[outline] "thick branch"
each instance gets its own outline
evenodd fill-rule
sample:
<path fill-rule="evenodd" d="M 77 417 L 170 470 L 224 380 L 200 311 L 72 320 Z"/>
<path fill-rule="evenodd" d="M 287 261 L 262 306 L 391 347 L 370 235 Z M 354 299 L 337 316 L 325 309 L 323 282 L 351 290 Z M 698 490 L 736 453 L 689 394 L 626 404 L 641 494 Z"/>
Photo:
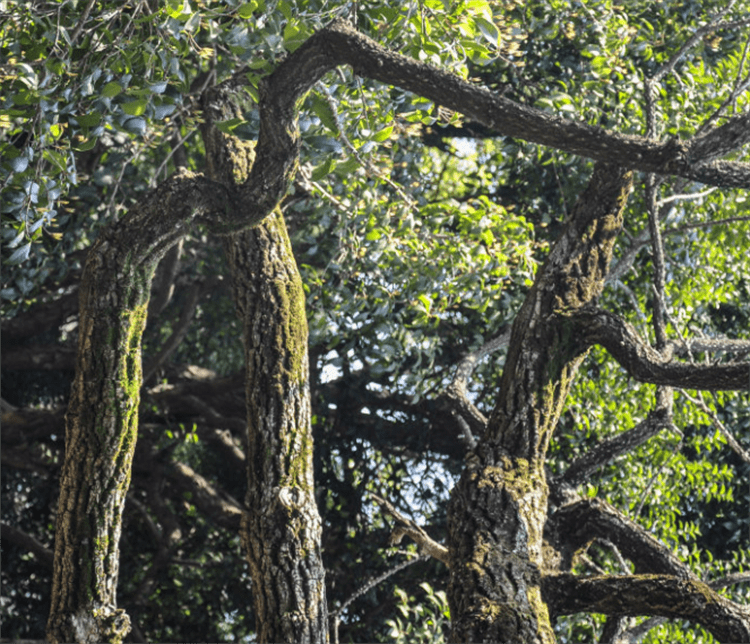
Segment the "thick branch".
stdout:
<path fill-rule="evenodd" d="M 601 538 L 612 542 L 623 554 L 635 564 L 636 572 L 663 574 L 667 574 L 682 578 L 693 578 L 691 571 L 667 548 L 637 524 L 608 504 L 598 499 L 584 499 L 565 506 L 553 514 L 548 521 L 547 528 L 561 548 L 565 561 L 565 566 L 569 566 L 574 552 L 594 538 Z"/>
<path fill-rule="evenodd" d="M 682 579 L 665 575 L 647 575 L 606 577 L 602 576 L 582 578 L 568 573 L 544 576 L 542 583 L 543 597 L 554 613 L 562 615 L 583 612 L 601 613 L 607 615 L 658 615 L 675 619 L 684 619 L 703 626 L 722 642 L 750 643 L 750 613 L 747 609 L 728 600 L 697 579 Z"/>
<path fill-rule="evenodd" d="M 714 365 L 690 364 L 666 361 L 663 357 L 639 337 L 633 326 L 618 316 L 601 310 L 588 310 L 576 314 L 576 323 L 583 339 L 590 344 L 598 344 L 604 347 L 631 376 L 640 381 L 655 384 L 687 389 L 712 390 L 750 390 L 750 363 L 741 363 Z"/>
<path fill-rule="evenodd" d="M 316 34 L 285 60 L 268 80 L 261 98 L 261 135 L 257 152 L 261 163 L 256 164 L 244 190 L 252 204 L 269 204 L 284 193 L 294 167 L 299 143 L 294 105 L 323 75 L 337 65 L 350 64 L 358 75 L 400 87 L 461 113 L 490 128 L 500 135 L 515 137 L 606 162 L 616 159 L 627 168 L 660 174 L 681 176 L 708 184 L 735 187 L 750 187 L 750 163 L 708 161 L 701 153 L 728 152 L 744 144 L 747 139 L 736 132 L 741 123 L 732 122 L 693 142 L 670 141 L 662 143 L 640 137 L 621 135 L 590 125 L 561 118 L 537 109 L 516 103 L 488 90 L 474 85 L 452 74 L 389 51 L 356 31 L 346 22 L 338 20 Z M 266 199 L 259 193 L 266 190 Z M 283 186 L 278 180 L 284 176 Z"/>
<path fill-rule="evenodd" d="M 80 287 L 79 340 L 75 377 L 66 419 L 66 452 L 61 474 L 61 487 L 57 518 L 51 606 L 46 635 L 51 642 L 82 640 L 119 642 L 129 629 L 129 620 L 125 612 L 115 606 L 123 507 L 131 475 L 131 465 L 136 441 L 141 383 L 141 343 L 151 282 L 156 265 L 164 253 L 186 233 L 190 222 L 201 216 L 208 221 L 222 218 L 227 206 L 227 190 L 199 175 L 183 172 L 168 179 L 136 205 L 127 216 L 102 232 L 88 253 Z"/>

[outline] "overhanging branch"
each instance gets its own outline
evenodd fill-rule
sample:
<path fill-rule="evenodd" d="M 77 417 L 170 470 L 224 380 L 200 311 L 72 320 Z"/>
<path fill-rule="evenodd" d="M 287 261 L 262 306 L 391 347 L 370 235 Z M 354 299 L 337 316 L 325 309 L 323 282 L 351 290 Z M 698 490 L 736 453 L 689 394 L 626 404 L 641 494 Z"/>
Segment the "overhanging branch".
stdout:
<path fill-rule="evenodd" d="M 711 390 L 750 390 L 750 363 L 740 363 L 713 365 L 691 364 L 667 361 L 659 353 L 640 338 L 632 325 L 618 316 L 602 310 L 588 310 L 576 314 L 576 319 L 582 338 L 590 345 L 597 344 L 603 346 L 632 377 L 643 382 L 686 389 Z"/>
<path fill-rule="evenodd" d="M 488 127 L 499 135 L 515 137 L 605 162 L 616 159 L 627 168 L 664 175 L 676 175 L 708 184 L 730 187 L 750 187 L 750 163 L 711 161 L 701 157 L 701 153 L 729 152 L 744 144 L 746 137 L 736 136 L 737 122 L 694 141 L 676 141 L 658 142 L 647 138 L 617 134 L 598 127 L 562 118 L 534 108 L 516 103 L 484 88 L 472 84 L 451 73 L 392 52 L 358 32 L 344 20 L 336 20 L 326 28 L 319 31 L 284 61 L 261 85 L 260 111 L 261 125 L 257 151 L 257 161 L 241 191 L 246 225 L 253 225 L 263 219 L 284 194 L 297 166 L 300 141 L 297 123 L 297 103 L 326 73 L 339 65 L 350 65 L 358 75 L 399 87 L 463 114 Z"/>

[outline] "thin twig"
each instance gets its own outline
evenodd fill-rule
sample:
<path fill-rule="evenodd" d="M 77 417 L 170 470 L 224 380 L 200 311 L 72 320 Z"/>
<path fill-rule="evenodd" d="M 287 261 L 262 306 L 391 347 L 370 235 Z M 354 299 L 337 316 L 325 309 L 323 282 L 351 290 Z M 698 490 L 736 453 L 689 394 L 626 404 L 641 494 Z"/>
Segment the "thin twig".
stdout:
<path fill-rule="evenodd" d="M 428 555 L 422 555 L 399 564 L 367 582 L 356 591 L 335 611 L 330 614 L 333 620 L 333 638 L 334 644 L 339 644 L 339 638 L 338 629 L 341 616 L 343 612 L 351 603 L 374 587 L 405 568 L 421 561 L 427 561 Z"/>
<path fill-rule="evenodd" d="M 750 464 L 750 453 L 742 447 L 732 434 L 708 406 L 703 398 L 702 392 L 698 392 L 698 397 L 693 397 L 685 391 L 681 389 L 680 393 L 708 416 L 712 423 L 726 439 L 729 446 L 744 462 Z"/>

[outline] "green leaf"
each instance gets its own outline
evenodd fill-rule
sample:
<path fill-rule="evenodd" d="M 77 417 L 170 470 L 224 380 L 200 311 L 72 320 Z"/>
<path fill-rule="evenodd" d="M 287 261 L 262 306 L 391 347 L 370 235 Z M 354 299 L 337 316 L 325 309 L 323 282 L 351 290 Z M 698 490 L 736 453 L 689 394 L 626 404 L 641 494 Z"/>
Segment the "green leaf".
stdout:
<path fill-rule="evenodd" d="M 474 18 L 476 24 L 479 28 L 486 40 L 494 46 L 497 46 L 500 38 L 500 33 L 494 24 L 486 19 L 478 16 Z"/>
<path fill-rule="evenodd" d="M 50 148 L 44 150 L 43 155 L 45 159 L 49 161 L 61 172 L 67 172 L 67 159 L 63 155 L 56 151 Z"/>
<path fill-rule="evenodd" d="M 338 126 L 333 112 L 329 104 L 322 96 L 316 94 L 313 95 L 311 100 L 312 104 L 311 106 L 313 111 L 320 119 L 323 124 L 333 133 L 338 133 Z"/>
<path fill-rule="evenodd" d="M 8 261 L 9 264 L 19 264 L 26 260 L 29 256 L 31 247 L 31 242 L 28 242 L 13 252 Z"/>
<path fill-rule="evenodd" d="M 378 142 L 382 142 L 388 139 L 391 135 L 395 127 L 391 126 L 387 126 L 378 131 L 372 138 L 372 140 Z"/>
<path fill-rule="evenodd" d="M 10 160 L 11 169 L 15 172 L 19 173 L 25 171 L 29 164 L 29 160 L 25 155 L 20 155 Z"/>
<path fill-rule="evenodd" d="M 76 117 L 78 124 L 82 127 L 95 127 L 100 124 L 102 119 L 102 115 L 96 112 L 91 112 L 86 114 L 82 114 Z"/>
<path fill-rule="evenodd" d="M 334 157 L 329 157 L 325 162 L 315 168 L 311 174 L 311 180 L 318 181 L 329 174 L 337 165 L 337 161 Z"/>
<path fill-rule="evenodd" d="M 244 19 L 248 19 L 253 17 L 253 13 L 258 7 L 258 3 L 253 1 L 242 5 L 238 8 L 237 12 L 240 18 Z"/>
<path fill-rule="evenodd" d="M 127 114 L 133 116 L 140 116 L 145 113 L 148 102 L 146 99 L 139 99 L 122 104 L 122 110 Z"/>
<path fill-rule="evenodd" d="M 117 81 L 113 81 L 106 84 L 102 89 L 102 94 L 104 97 L 111 98 L 117 95 L 122 92 L 122 86 Z"/>
<path fill-rule="evenodd" d="M 144 134 L 147 129 L 147 124 L 146 120 L 141 117 L 134 117 L 136 118 L 131 118 L 126 121 L 123 126 L 127 131 L 139 134 Z"/>
<path fill-rule="evenodd" d="M 246 122 L 243 118 L 234 118 L 216 123 L 215 124 L 218 129 L 226 134 L 233 134 L 233 130 L 240 125 Z"/>

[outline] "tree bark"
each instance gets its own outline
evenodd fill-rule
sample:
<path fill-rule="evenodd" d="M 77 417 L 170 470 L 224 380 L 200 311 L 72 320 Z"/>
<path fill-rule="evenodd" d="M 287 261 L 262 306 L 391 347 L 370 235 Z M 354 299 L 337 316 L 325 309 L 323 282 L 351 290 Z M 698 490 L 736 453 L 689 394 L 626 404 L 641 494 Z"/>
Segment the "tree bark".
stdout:
<path fill-rule="evenodd" d="M 618 167 L 597 164 L 588 187 L 579 199 L 564 232 L 552 250 L 513 325 L 509 349 L 498 399 L 487 429 L 450 499 L 448 522 L 451 561 L 449 593 L 452 621 L 452 641 L 548 644 L 555 642 L 547 610 L 541 594 L 542 564 L 542 535 L 546 517 L 548 492 L 544 468 L 546 452 L 573 377 L 585 350 L 571 324 L 571 316 L 591 301 L 601 291 L 630 187 L 631 175 Z"/>
<path fill-rule="evenodd" d="M 129 629 L 129 619 L 123 610 L 115 608 L 122 509 L 130 479 L 132 457 L 136 441 L 141 380 L 141 338 L 145 324 L 150 285 L 156 264 L 162 255 L 181 235 L 186 223 L 198 215 L 224 211 L 223 195 L 215 190 L 206 192 L 204 179 L 187 173 L 171 178 L 139 204 L 129 216 L 103 232 L 88 254 L 80 286 L 79 339 L 75 377 L 66 418 L 66 452 L 62 469 L 56 531 L 52 597 L 47 635 L 51 642 L 119 642 Z"/>
<path fill-rule="evenodd" d="M 724 598 L 706 584 L 694 578 L 681 578 L 669 575 L 639 575 L 580 577 L 565 573 L 544 578 L 544 592 L 556 614 L 570 614 L 580 612 L 591 612 L 609 615 L 649 615 L 688 620 L 703 626 L 721 642 L 750 642 L 750 610 Z"/>
<path fill-rule="evenodd" d="M 258 642 L 323 643 L 327 641 L 327 611 L 324 568 L 321 555 L 321 524 L 314 493 L 310 389 L 308 359 L 308 336 L 304 291 L 283 218 L 278 209 L 255 228 L 226 238 L 225 248 L 231 269 L 235 300 L 243 325 L 246 373 L 247 435 L 247 494 L 241 532 L 243 546 L 250 565 L 256 622 Z M 227 185 L 243 183 L 253 162 L 254 146 L 223 134 L 211 122 L 239 116 L 229 86 L 209 91 L 204 101 L 204 135 L 211 175 Z"/>

